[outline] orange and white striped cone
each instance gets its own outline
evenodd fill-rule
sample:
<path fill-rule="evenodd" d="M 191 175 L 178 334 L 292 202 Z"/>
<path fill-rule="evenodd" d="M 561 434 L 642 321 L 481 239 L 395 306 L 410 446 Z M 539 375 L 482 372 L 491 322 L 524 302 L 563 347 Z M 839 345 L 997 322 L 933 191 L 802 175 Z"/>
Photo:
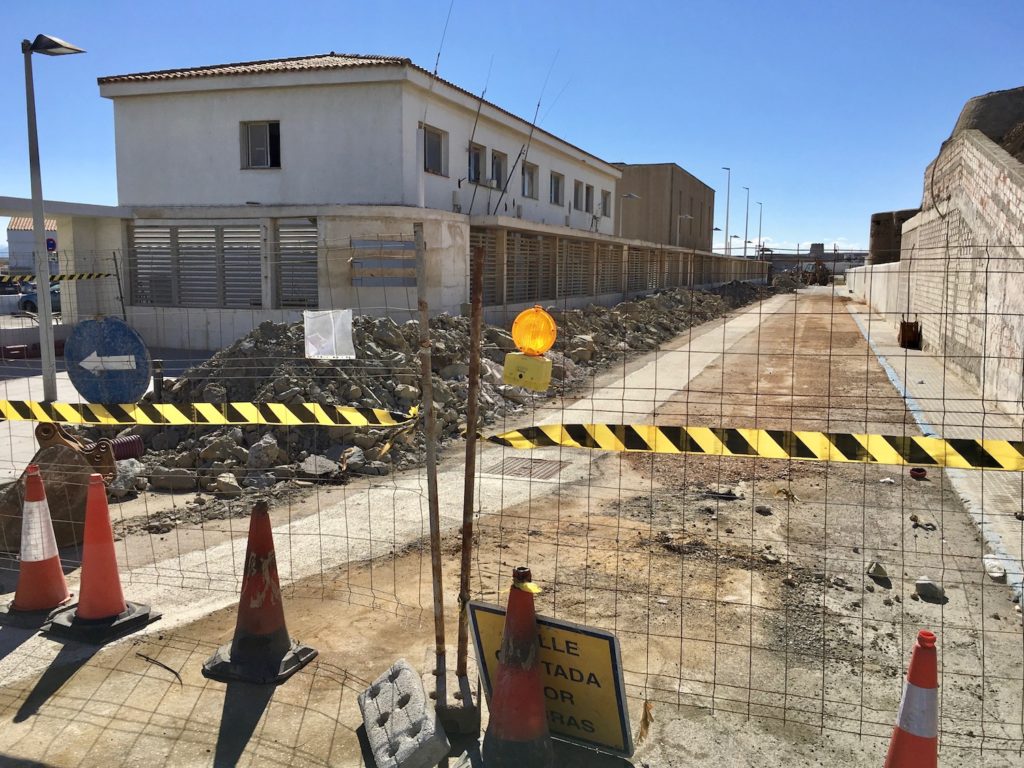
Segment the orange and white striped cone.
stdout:
<path fill-rule="evenodd" d="M 914 646 L 899 710 L 898 721 L 893 733 L 885 763 L 885 768 L 937 768 L 938 700 L 938 690 L 936 635 L 928 630 L 921 630 Z"/>
<path fill-rule="evenodd" d="M 160 618 L 161 614 L 151 610 L 149 605 L 124 600 L 118 569 L 107 500 L 106 488 L 101 475 L 93 473 L 90 478 L 87 500 L 78 603 L 54 614 L 45 629 L 51 633 L 95 644 L 100 644 L 141 628 Z"/>
<path fill-rule="evenodd" d="M 19 576 L 14 600 L 9 609 L 14 612 L 48 612 L 66 602 L 70 596 L 60 561 L 43 482 L 37 465 L 33 464 L 27 467 L 24 505 L 22 517 Z"/>

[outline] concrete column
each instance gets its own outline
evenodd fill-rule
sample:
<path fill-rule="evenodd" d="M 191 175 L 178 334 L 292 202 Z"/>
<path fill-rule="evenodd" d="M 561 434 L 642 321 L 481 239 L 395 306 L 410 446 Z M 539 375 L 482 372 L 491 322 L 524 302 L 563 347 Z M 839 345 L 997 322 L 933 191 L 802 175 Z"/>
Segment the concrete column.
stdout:
<path fill-rule="evenodd" d="M 628 292 L 629 288 L 628 279 L 629 248 L 627 244 L 622 246 L 621 265 L 621 276 L 620 280 L 621 284 L 621 290 L 624 301 L 628 296 Z"/>

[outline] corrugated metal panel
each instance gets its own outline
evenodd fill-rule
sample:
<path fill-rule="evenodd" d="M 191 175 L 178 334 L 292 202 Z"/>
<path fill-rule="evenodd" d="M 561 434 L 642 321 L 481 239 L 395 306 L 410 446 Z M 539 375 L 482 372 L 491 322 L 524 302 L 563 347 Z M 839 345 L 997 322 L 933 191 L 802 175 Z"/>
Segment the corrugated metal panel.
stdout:
<path fill-rule="evenodd" d="M 130 248 L 128 260 L 130 291 L 130 303 L 137 305 L 160 306 L 174 306 L 172 250 L 172 227 L 131 227 L 129 235 Z"/>
<path fill-rule="evenodd" d="M 318 284 L 317 275 L 318 253 L 318 230 L 316 222 L 305 221 L 282 223 L 278 225 L 279 273 L 279 306 L 285 307 L 314 308 L 318 306 Z"/>

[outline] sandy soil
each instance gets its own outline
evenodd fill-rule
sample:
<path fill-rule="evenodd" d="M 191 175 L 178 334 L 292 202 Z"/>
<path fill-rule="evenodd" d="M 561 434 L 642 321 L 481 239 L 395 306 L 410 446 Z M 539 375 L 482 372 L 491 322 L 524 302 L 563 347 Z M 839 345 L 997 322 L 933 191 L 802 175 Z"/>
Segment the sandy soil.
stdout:
<path fill-rule="evenodd" d="M 1024 649 L 1020 618 L 1005 586 L 988 580 L 982 566 L 983 545 L 941 471 L 918 483 L 895 467 L 670 456 L 594 454 L 590 476 L 579 482 L 506 477 L 504 483 L 530 483 L 530 502 L 481 512 L 476 531 L 472 589 L 474 598 L 500 602 L 512 566 L 527 562 L 547 590 L 538 598 L 541 612 L 615 631 L 620 640 L 634 733 L 645 701 L 653 702 L 654 723 L 632 762 L 639 766 L 880 765 L 901 694 L 903 672 L 918 628 L 933 628 L 940 640 L 941 763 L 945 766 L 1020 766 L 1024 723 Z M 49 765 L 362 765 L 356 732 L 360 722 L 355 696 L 394 659 L 404 657 L 419 667 L 432 638 L 429 552 L 421 541 L 369 562 L 358 563 L 285 587 L 291 634 L 320 650 L 319 658 L 285 685 L 273 690 L 213 683 L 200 676 L 201 662 L 234 631 L 234 610 L 226 609 L 171 633 L 157 633 L 64 664 L 60 656 L 44 675 L 0 690 L 0 761 L 30 760 Z M 912 421 L 839 300 L 821 291 L 801 295 L 698 376 L 658 413 L 658 421 L 709 425 L 917 433 Z M 139 559 L 241 533 L 244 520 L 163 535 L 134 535 L 126 543 Z M 451 535 L 444 540 L 445 593 L 454 596 L 460 545 Z M 917 600 L 913 581 L 925 574 L 946 586 L 945 604 Z M 864 570 L 872 559 L 884 563 L 891 580 L 868 579 Z M 17 646 L 22 630 L 0 628 L 0 646 Z M 314 512 L 321 498 L 290 504 L 296 515 Z M 594 755 L 562 758 L 563 765 L 601 765 Z M 455 643 L 455 600 L 447 605 L 449 643 Z M 529 457 L 556 462 L 561 451 L 549 450 Z"/>

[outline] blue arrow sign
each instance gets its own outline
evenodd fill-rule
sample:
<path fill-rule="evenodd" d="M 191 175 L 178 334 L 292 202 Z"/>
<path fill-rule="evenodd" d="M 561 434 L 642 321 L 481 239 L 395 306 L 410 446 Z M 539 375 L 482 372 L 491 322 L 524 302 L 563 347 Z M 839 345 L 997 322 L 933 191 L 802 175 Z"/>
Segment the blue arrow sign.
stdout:
<path fill-rule="evenodd" d="M 91 403 L 135 403 L 144 395 L 149 386 L 151 378 L 151 358 L 143 340 L 137 332 L 121 319 L 110 317 L 97 320 L 85 320 L 76 325 L 65 345 L 64 352 L 69 378 L 82 397 Z"/>

